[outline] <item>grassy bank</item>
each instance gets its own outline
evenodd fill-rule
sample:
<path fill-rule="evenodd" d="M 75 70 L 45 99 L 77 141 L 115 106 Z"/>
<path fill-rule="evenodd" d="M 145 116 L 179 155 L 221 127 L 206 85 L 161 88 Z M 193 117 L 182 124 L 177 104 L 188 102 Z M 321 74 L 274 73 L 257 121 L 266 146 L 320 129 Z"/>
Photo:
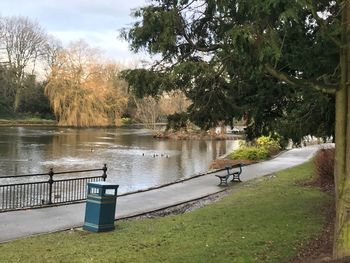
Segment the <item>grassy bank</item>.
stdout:
<path fill-rule="evenodd" d="M 15 125 L 21 126 L 40 125 L 45 126 L 50 125 L 48 126 L 55 125 L 58 123 L 54 120 L 48 119 L 35 118 L 31 118 L 13 119 L 1 119 L 0 117 L 0 126 L 17 126 Z"/>
<path fill-rule="evenodd" d="M 170 216 L 160 218 L 117 222 L 117 231 L 99 234 L 89 233 L 78 230 L 74 230 L 24 239 L 0 245 L 0 262 L 241 262 L 245 263 L 254 262 L 285 262 L 296 254 L 301 245 L 306 243 L 313 236 L 321 231 L 326 217 L 323 208 L 331 202 L 331 198 L 317 189 L 299 186 L 296 182 L 308 180 L 312 177 L 312 166 L 310 162 L 301 166 L 281 172 L 271 176 L 231 186 L 235 190 L 221 200 L 205 207 L 186 214 Z"/>

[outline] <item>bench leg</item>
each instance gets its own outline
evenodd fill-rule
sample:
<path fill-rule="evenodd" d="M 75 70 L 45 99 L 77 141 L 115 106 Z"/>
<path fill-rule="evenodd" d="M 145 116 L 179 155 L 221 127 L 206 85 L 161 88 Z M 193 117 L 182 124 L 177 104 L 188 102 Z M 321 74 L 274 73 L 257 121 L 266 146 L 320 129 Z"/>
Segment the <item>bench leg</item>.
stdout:
<path fill-rule="evenodd" d="M 234 173 L 233 176 L 233 180 L 232 178 L 231 182 L 237 181 L 238 182 L 242 182 L 240 179 L 240 173 Z"/>
<path fill-rule="evenodd" d="M 219 186 L 223 185 L 223 183 L 226 187 L 228 185 L 227 182 L 227 177 L 219 177 L 220 181 Z"/>
<path fill-rule="evenodd" d="M 228 179 L 224 179 L 223 182 L 223 183 L 226 187 L 228 185 L 227 180 Z"/>

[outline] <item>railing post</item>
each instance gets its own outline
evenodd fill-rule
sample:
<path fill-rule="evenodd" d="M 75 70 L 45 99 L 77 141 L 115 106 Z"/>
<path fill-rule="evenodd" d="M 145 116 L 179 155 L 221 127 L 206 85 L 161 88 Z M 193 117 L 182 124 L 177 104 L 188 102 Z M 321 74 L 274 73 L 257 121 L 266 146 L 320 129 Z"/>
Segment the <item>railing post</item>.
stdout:
<path fill-rule="evenodd" d="M 51 205 L 52 203 L 52 186 L 54 181 L 53 179 L 54 171 L 53 173 L 53 168 L 50 168 L 49 177 L 50 177 L 48 181 L 49 185 L 49 197 L 48 204 Z"/>
<path fill-rule="evenodd" d="M 107 164 L 104 164 L 104 166 L 102 170 L 103 170 L 103 176 L 102 174 L 103 181 L 106 181 L 107 175 L 106 171 L 107 173 Z"/>

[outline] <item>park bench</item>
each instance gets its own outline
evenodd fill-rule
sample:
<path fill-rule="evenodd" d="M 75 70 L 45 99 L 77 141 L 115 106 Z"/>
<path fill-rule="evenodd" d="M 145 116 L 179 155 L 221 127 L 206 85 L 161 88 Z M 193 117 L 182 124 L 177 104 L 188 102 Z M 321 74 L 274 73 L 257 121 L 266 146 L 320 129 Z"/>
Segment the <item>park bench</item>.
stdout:
<path fill-rule="evenodd" d="M 227 174 L 221 175 L 214 175 L 220 179 L 220 183 L 219 186 L 225 184 L 223 185 L 228 185 L 227 182 L 227 181 L 231 175 L 233 177 L 231 181 L 232 182 L 234 181 L 241 182 L 240 177 L 241 172 L 242 174 L 242 168 L 243 164 L 239 163 L 241 164 L 236 164 L 231 166 L 227 166 L 225 167 Z"/>

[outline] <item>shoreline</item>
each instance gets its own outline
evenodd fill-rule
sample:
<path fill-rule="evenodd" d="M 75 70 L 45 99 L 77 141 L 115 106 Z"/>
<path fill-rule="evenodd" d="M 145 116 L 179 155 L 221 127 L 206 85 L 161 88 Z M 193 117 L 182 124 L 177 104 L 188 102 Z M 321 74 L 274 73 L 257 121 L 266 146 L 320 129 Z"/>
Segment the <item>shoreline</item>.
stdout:
<path fill-rule="evenodd" d="M 17 126 L 15 127 L 22 126 L 51 126 L 49 127 L 57 126 L 57 122 L 56 120 L 44 119 L 34 118 L 12 119 L 8 119 L 0 118 L 0 127 L 10 127 Z"/>
<path fill-rule="evenodd" d="M 244 139 L 245 135 L 246 134 L 235 134 L 231 133 L 217 134 L 211 134 L 207 132 L 203 131 L 197 131 L 193 132 L 189 131 L 178 131 L 174 132 L 164 131 L 154 131 L 156 132 L 153 137 L 156 139 L 163 140 L 240 140 Z"/>

